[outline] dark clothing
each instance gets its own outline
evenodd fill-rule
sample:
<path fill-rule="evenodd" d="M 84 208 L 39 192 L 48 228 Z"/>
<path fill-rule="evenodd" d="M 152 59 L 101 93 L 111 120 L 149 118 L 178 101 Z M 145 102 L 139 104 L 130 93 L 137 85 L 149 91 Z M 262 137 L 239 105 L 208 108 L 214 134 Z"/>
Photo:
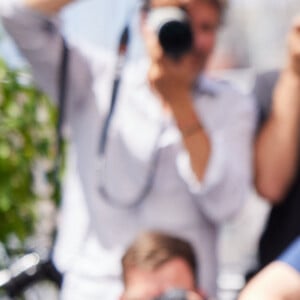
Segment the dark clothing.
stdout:
<path fill-rule="evenodd" d="M 274 206 L 271 211 L 264 231 L 261 237 L 259 247 L 259 257 L 261 268 L 276 258 L 296 237 L 300 235 L 300 166 L 298 169 L 298 173 L 293 184 L 286 195 L 281 204 Z"/>
<path fill-rule="evenodd" d="M 275 259 L 296 237 L 300 236 L 300 165 L 299 161 L 297 174 L 291 186 L 279 205 L 273 206 L 267 221 L 265 229 L 260 239 L 258 256 L 259 260 L 259 269 L 260 269 Z M 278 72 L 269 72 L 258 76 L 256 82 L 254 89 L 254 94 L 256 97 L 260 120 L 258 128 L 260 128 L 266 120 L 270 112 L 273 90 L 278 77 Z"/>

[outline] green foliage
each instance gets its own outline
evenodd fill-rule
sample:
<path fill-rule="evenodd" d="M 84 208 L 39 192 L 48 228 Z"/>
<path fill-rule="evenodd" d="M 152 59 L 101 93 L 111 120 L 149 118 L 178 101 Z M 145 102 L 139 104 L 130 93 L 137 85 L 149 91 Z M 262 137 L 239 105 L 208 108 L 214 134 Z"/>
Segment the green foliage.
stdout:
<path fill-rule="evenodd" d="M 38 161 L 47 159 L 51 164 L 55 155 L 55 127 L 56 113 L 54 108 L 50 103 L 48 99 L 30 83 L 26 82 L 26 77 L 22 76 L 20 72 L 15 70 L 10 70 L 4 62 L 0 59 L 0 242 L 5 244 L 13 234 L 21 241 L 22 241 L 31 234 L 34 227 L 36 202 L 40 198 L 34 186 L 34 171 Z M 48 176 L 49 184 L 53 186 L 55 181 Z"/>

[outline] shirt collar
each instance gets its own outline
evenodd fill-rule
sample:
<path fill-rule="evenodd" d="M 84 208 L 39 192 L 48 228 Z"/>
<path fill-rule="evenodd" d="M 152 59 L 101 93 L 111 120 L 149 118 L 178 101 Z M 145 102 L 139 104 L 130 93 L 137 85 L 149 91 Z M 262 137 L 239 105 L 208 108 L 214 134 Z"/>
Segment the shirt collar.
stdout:
<path fill-rule="evenodd" d="M 195 87 L 195 92 L 202 94 L 200 95 L 205 95 L 210 97 L 213 98 L 217 97 L 219 91 L 218 85 L 216 81 L 211 79 L 206 76 L 202 74 L 203 75 L 200 75 L 196 82 Z"/>

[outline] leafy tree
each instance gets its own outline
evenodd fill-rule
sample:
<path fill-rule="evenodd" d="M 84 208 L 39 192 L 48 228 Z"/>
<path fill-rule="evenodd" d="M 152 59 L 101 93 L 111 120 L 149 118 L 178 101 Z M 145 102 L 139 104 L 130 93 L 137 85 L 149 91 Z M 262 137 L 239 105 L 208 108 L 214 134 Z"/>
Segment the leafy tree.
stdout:
<path fill-rule="evenodd" d="M 34 172 L 39 161 L 44 160 L 50 163 L 50 171 L 55 153 L 55 132 L 56 112 L 54 108 L 50 103 L 47 97 L 34 87 L 26 75 L 18 70 L 12 70 L 0 59 L 0 242 L 6 244 L 12 236 L 17 237 L 20 241 L 24 241 L 33 231 L 36 218 L 36 203 L 39 199 L 38 191 L 35 188 L 35 179 Z M 46 176 L 45 178 L 53 192 L 56 190 L 53 176 Z"/>

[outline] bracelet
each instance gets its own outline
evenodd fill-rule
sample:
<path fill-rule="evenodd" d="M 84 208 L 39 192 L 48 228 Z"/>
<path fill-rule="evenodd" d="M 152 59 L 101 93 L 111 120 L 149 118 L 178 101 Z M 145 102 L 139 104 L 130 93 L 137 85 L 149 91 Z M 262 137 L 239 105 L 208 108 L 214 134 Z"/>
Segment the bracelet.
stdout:
<path fill-rule="evenodd" d="M 184 138 L 186 138 L 193 135 L 194 134 L 198 131 L 203 129 L 203 128 L 197 121 L 197 123 L 192 125 L 192 126 L 182 129 L 180 129 L 181 133 Z"/>

